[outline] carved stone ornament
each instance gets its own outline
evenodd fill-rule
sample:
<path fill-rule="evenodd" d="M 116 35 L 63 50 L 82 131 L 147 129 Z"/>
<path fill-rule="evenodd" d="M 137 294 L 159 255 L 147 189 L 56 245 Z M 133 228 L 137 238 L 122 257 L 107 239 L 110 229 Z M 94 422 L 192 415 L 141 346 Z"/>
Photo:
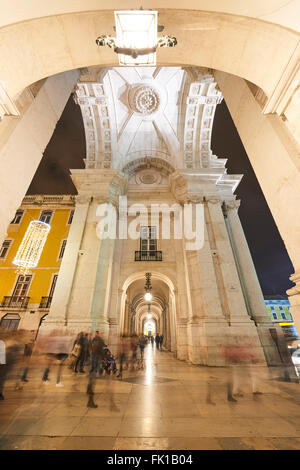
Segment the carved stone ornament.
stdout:
<path fill-rule="evenodd" d="M 137 113 L 146 116 L 151 114 L 157 111 L 160 105 L 160 97 L 158 91 L 152 86 L 143 84 L 145 85 L 139 85 L 132 88 L 129 92 L 129 105 L 132 110 Z"/>
<path fill-rule="evenodd" d="M 233 200 L 231 201 L 227 201 L 225 202 L 225 206 L 226 210 L 229 210 L 238 209 L 240 205 L 240 203 L 242 201 L 238 200 Z"/>
<path fill-rule="evenodd" d="M 221 202 L 221 198 L 218 196 L 208 196 L 210 197 L 205 197 L 205 202 L 207 202 L 213 204 L 217 204 Z"/>
<path fill-rule="evenodd" d="M 204 197 L 201 195 L 188 195 L 187 198 L 187 203 L 191 203 L 196 204 L 205 202 L 204 201 Z"/>
<path fill-rule="evenodd" d="M 144 170 L 137 173 L 135 179 L 137 184 L 143 184 L 147 185 L 160 184 L 161 180 L 161 175 L 152 168 L 151 168 Z"/>
<path fill-rule="evenodd" d="M 90 195 L 80 194 L 76 196 L 75 195 L 75 199 L 76 205 L 81 204 L 86 204 L 90 202 L 91 201 L 91 197 Z"/>

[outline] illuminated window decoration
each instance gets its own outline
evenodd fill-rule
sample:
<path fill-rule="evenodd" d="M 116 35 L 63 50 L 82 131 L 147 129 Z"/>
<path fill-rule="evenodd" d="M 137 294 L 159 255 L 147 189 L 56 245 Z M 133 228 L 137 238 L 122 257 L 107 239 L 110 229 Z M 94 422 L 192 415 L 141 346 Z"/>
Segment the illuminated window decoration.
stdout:
<path fill-rule="evenodd" d="M 13 259 L 13 264 L 19 267 L 18 272 L 25 274 L 29 273 L 31 268 L 35 268 L 37 266 L 50 229 L 50 225 L 46 223 L 41 221 L 35 220 L 36 221 L 31 221 L 20 245 L 18 251 L 14 260 Z"/>
<path fill-rule="evenodd" d="M 115 24 L 116 38 L 108 35 L 99 36 L 96 40 L 97 46 L 107 46 L 114 49 L 118 56 L 120 65 L 125 66 L 147 65 L 152 66 L 156 66 L 156 51 L 158 47 L 175 47 L 177 43 L 176 37 L 164 36 L 157 39 L 157 32 L 163 30 L 164 26 L 158 26 L 158 11 L 139 9 L 141 10 L 126 10 L 114 12 L 115 20 Z"/>

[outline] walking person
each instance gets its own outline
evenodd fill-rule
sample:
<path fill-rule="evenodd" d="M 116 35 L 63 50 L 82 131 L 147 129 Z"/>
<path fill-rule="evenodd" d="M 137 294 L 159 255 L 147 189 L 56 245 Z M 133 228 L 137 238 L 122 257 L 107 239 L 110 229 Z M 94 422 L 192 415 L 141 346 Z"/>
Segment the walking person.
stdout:
<path fill-rule="evenodd" d="M 134 370 L 135 366 L 137 362 L 137 356 L 138 342 L 138 338 L 136 334 L 135 334 L 131 336 L 131 370 Z"/>
<path fill-rule="evenodd" d="M 160 350 L 162 350 L 163 342 L 163 340 L 164 336 L 162 335 L 160 335 L 159 340 L 159 346 Z"/>
<path fill-rule="evenodd" d="M 143 362 L 144 356 L 144 351 L 146 344 L 146 337 L 145 339 L 144 335 L 141 335 L 138 343 L 140 350 L 141 361 Z"/>
<path fill-rule="evenodd" d="M 160 337 L 158 333 L 157 333 L 155 338 L 156 348 L 159 349 L 160 341 Z"/>
<path fill-rule="evenodd" d="M 98 331 L 96 331 L 94 337 L 91 341 L 90 345 L 91 361 L 92 361 L 91 366 L 87 388 L 88 400 L 87 407 L 92 408 L 97 408 L 98 406 L 94 401 L 94 388 L 97 371 L 100 375 L 100 370 L 102 374 L 102 362 L 104 358 L 104 352 L 105 344 Z"/>
<path fill-rule="evenodd" d="M 74 372 L 77 373 L 78 373 L 78 365 L 79 367 L 79 373 L 84 373 L 83 367 L 85 358 L 86 346 L 85 338 L 83 333 L 82 331 L 79 335 L 79 337 L 76 343 L 80 348 L 79 353 L 75 362 Z"/>
<path fill-rule="evenodd" d="M 102 362 L 104 358 L 104 350 L 105 344 L 103 340 L 100 336 L 99 331 L 96 331 L 95 334 L 94 339 L 93 337 L 91 345 L 92 359 L 92 363 L 91 372 L 93 372 L 101 374 L 102 372 Z"/>
<path fill-rule="evenodd" d="M 117 376 L 118 377 L 122 379 L 122 375 L 124 366 L 124 363 L 128 363 L 128 343 L 126 335 L 121 335 L 120 338 L 118 347 L 119 365 L 119 372 Z"/>
<path fill-rule="evenodd" d="M 20 381 L 25 383 L 28 382 L 27 376 L 28 376 L 29 369 L 29 365 L 33 350 L 34 346 L 35 339 L 34 337 L 35 331 L 31 329 L 30 334 L 25 343 L 24 348 L 24 368 L 23 373 Z"/>

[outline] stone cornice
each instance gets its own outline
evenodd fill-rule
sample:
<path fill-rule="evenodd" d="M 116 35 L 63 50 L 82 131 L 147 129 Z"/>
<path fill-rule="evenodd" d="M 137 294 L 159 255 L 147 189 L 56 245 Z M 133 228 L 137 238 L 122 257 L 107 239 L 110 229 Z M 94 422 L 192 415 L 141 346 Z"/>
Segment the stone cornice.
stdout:
<path fill-rule="evenodd" d="M 22 202 L 21 207 L 26 209 L 30 208 L 43 207 L 47 207 L 55 209 L 60 209 L 74 207 L 75 205 L 75 201 L 76 195 L 29 195 L 25 196 Z"/>
<path fill-rule="evenodd" d="M 78 198 L 89 199 L 94 201 L 99 204 L 109 202 L 117 207 L 119 195 L 125 194 L 125 192 L 127 181 L 127 176 L 119 170 L 107 169 L 88 169 L 86 170 L 71 170 L 71 177 L 78 191 Z"/>

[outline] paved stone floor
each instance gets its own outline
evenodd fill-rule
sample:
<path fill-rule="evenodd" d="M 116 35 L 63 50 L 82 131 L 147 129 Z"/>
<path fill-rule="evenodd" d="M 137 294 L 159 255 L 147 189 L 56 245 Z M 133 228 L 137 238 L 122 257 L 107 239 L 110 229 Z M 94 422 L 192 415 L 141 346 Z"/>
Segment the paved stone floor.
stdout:
<path fill-rule="evenodd" d="M 249 373 L 244 369 L 240 388 L 243 396 L 237 397 L 237 402 L 228 402 L 226 391 L 227 369 L 195 366 L 174 359 L 171 353 L 157 351 L 150 344 L 146 349 L 145 370 L 124 372 L 123 380 L 108 376 L 97 380 L 95 398 L 98 408 L 94 409 L 87 408 L 86 375 L 75 376 L 68 368 L 63 373 L 64 388 L 55 387 L 55 371 L 51 370 L 49 385 L 41 385 L 41 371 L 36 369 L 29 375 L 30 380 L 22 390 L 14 390 L 15 380 L 9 381 L 5 390 L 5 401 L 0 402 L 0 449 L 95 449 L 122 450 L 126 449 L 227 450 L 300 450 L 300 409 L 299 384 L 281 381 L 277 373 L 261 368 L 257 369 L 259 389 L 263 394 L 253 395 L 248 381 Z M 207 403 L 208 391 L 213 404 Z"/>

